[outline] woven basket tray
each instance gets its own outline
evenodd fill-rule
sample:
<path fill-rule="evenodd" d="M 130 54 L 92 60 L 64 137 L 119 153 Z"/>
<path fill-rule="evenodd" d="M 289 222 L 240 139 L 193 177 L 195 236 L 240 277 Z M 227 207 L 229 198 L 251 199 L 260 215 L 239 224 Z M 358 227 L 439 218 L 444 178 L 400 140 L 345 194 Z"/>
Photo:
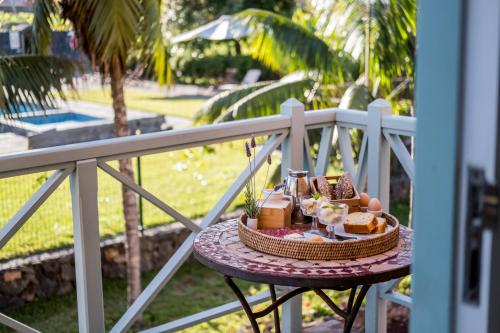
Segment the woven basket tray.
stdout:
<path fill-rule="evenodd" d="M 384 213 L 384 216 L 393 228 L 387 232 L 367 239 L 348 240 L 340 242 L 314 242 L 303 240 L 293 240 L 271 236 L 246 227 L 246 216 L 241 217 L 238 224 L 238 231 L 241 242 L 250 247 L 258 251 L 269 254 L 284 257 L 307 260 L 346 260 L 372 256 L 385 252 L 397 246 L 399 239 L 399 224 L 397 220 L 394 216 Z"/>

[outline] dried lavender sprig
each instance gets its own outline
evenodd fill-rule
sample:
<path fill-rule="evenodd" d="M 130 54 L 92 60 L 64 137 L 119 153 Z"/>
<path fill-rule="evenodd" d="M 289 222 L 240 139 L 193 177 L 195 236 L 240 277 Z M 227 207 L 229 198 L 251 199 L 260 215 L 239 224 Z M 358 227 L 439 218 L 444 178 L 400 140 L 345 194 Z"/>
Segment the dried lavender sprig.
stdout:
<path fill-rule="evenodd" d="M 248 142 L 245 142 L 245 149 L 246 155 L 249 159 L 252 155 L 249 144 Z"/>

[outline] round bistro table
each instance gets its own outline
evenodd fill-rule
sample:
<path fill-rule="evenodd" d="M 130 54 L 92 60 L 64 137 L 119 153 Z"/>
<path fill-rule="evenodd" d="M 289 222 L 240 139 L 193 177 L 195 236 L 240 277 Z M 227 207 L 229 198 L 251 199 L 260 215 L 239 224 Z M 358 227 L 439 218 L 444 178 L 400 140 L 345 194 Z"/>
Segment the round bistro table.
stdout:
<path fill-rule="evenodd" d="M 198 261 L 210 268 L 223 274 L 226 282 L 236 295 L 249 319 L 255 333 L 260 332 L 256 319 L 273 312 L 275 328 L 275 332 L 280 333 L 280 326 L 278 312 L 278 307 L 291 298 L 308 291 L 313 291 L 338 315 L 344 319 L 344 332 L 350 332 L 354 321 L 364 298 L 371 285 L 407 276 L 410 272 L 412 241 L 412 231 L 400 225 L 400 240 L 398 246 L 391 250 L 375 256 L 350 260 L 302 260 L 275 256 L 256 251 L 240 242 L 237 227 L 238 220 L 230 220 L 210 227 L 199 233 L 194 242 L 194 254 Z M 233 281 L 233 277 L 269 285 L 272 304 L 260 311 L 254 312 L 241 291 Z M 347 305 L 342 309 L 336 304 L 324 293 L 324 289 L 342 291 L 351 289 Z M 275 285 L 282 286 L 297 287 L 277 299 Z M 360 289 L 356 296 L 356 290 Z"/>

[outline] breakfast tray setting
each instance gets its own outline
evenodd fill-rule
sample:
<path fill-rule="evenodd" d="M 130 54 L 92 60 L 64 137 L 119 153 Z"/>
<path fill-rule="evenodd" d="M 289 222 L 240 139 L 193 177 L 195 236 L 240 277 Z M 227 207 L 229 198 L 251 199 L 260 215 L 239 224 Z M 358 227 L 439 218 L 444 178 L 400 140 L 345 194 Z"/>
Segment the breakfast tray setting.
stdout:
<path fill-rule="evenodd" d="M 251 248 L 261 252 L 273 255 L 297 259 L 314 260 L 346 260 L 372 256 L 377 255 L 392 249 L 397 246 L 399 239 L 399 224 L 396 218 L 389 214 L 383 213 L 383 217 L 387 220 L 387 227 L 384 233 L 365 235 L 353 235 L 347 239 L 331 241 L 311 241 L 305 238 L 301 239 L 290 239 L 286 237 L 295 234 L 302 234 L 308 231 L 300 227 L 286 228 L 269 230 L 255 230 L 246 226 L 246 217 L 244 216 L 238 220 L 238 234 L 241 242 Z"/>
<path fill-rule="evenodd" d="M 261 333 L 257 319 L 273 312 L 275 332 L 280 333 L 279 306 L 292 298 L 305 292 L 314 292 L 339 316 L 344 319 L 344 333 L 350 332 L 363 301 L 370 287 L 374 284 L 388 281 L 409 274 L 411 251 L 411 231 L 400 225 L 397 219 L 386 211 L 388 204 L 357 190 L 349 173 L 333 176 L 316 176 L 309 178 L 307 170 L 296 170 L 288 169 L 288 176 L 283 183 L 259 192 L 255 177 L 250 178 L 245 186 L 243 206 L 244 213 L 237 219 L 216 224 L 200 232 L 194 240 L 194 255 L 204 265 L 224 275 L 225 281 L 238 298 L 250 322 L 254 333 Z M 271 301 L 263 310 L 255 311 L 235 282 L 234 278 L 268 284 Z M 347 306 L 336 304 L 323 290 L 350 291 Z M 253 136 L 251 142 L 245 142 L 245 150 L 251 174 L 255 175 L 255 156 L 255 141 Z M 294 288 L 277 293 L 275 286 L 289 286 Z M 269 156 L 267 160 L 268 172 L 273 159 Z"/>

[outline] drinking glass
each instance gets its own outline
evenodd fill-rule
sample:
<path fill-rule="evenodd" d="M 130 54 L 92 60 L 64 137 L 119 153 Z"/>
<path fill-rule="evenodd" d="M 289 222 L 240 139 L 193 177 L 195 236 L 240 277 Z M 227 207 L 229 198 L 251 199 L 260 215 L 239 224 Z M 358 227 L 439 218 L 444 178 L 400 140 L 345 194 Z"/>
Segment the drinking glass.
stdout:
<path fill-rule="evenodd" d="M 335 226 L 341 225 L 345 220 L 348 214 L 348 205 L 341 203 L 331 203 L 318 208 L 317 213 L 319 220 L 320 224 L 326 225 L 327 237 L 333 239 L 335 238 Z M 326 209 L 331 209 L 333 212 L 329 214 L 326 214 Z"/>
<path fill-rule="evenodd" d="M 307 200 L 311 199 L 316 201 L 313 197 L 309 196 L 300 196 L 299 198 L 301 213 L 306 216 L 312 217 L 312 220 L 311 227 L 309 231 L 311 234 L 321 235 L 322 234 L 318 227 L 318 219 L 317 215 L 318 211 L 317 207 L 317 203 L 315 203 L 315 205 L 312 209 L 306 205 L 304 205 L 304 201 Z"/>

